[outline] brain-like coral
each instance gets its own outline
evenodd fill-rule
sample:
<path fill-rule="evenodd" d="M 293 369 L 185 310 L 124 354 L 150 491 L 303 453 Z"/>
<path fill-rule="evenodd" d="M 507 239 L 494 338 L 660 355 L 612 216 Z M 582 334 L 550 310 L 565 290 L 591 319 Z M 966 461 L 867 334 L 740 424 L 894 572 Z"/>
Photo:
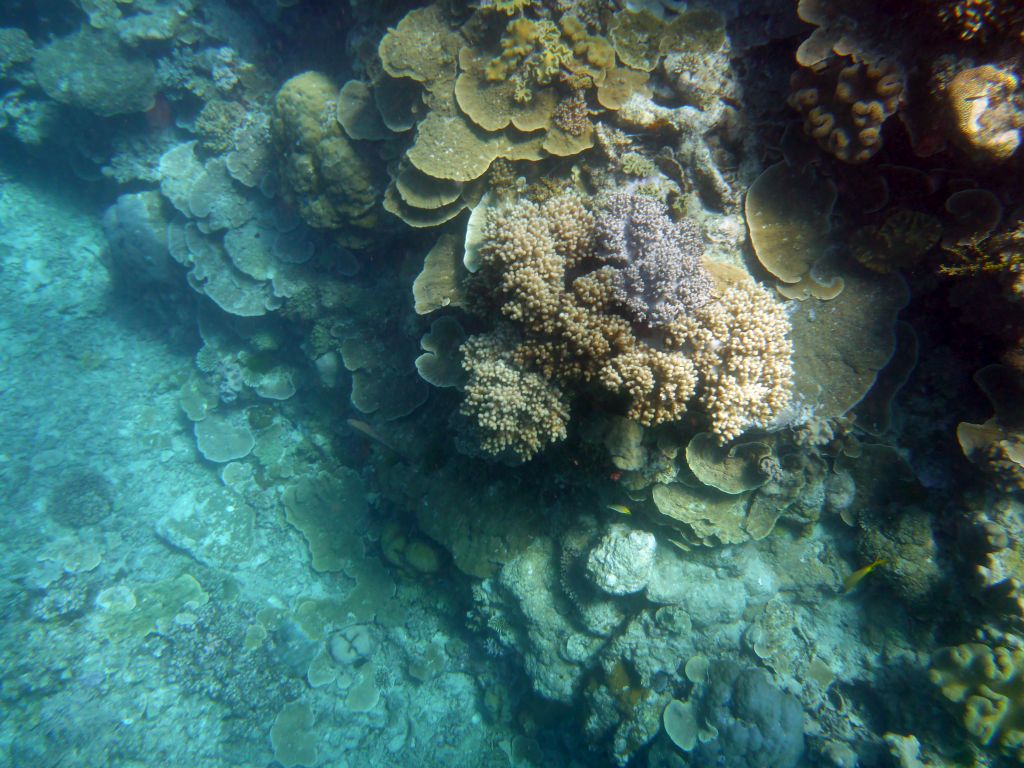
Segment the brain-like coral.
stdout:
<path fill-rule="evenodd" d="M 814 67 L 801 70 L 793 76 L 790 105 L 802 113 L 806 132 L 824 149 L 842 160 L 852 163 L 865 162 L 882 148 L 881 128 L 886 119 L 897 112 L 904 89 L 904 75 L 895 62 L 885 59 L 869 63 L 836 57 Z"/>
<path fill-rule="evenodd" d="M 992 647 L 979 643 L 970 643 L 939 650 L 932 658 L 930 677 L 942 694 L 959 712 L 964 726 L 978 744 L 985 747 L 994 747 L 1019 761 L 1024 761 L 1024 670 L 1024 651 L 1018 648 Z"/>
<path fill-rule="evenodd" d="M 986 65 L 964 69 L 954 76 L 944 91 L 953 128 L 951 137 L 973 156 L 983 160 L 1000 161 L 1007 159 L 1017 151 L 1021 141 L 1020 128 L 1024 123 L 1024 118 L 1015 99 L 1019 84 L 1017 76 L 1008 70 L 990 65 Z"/>

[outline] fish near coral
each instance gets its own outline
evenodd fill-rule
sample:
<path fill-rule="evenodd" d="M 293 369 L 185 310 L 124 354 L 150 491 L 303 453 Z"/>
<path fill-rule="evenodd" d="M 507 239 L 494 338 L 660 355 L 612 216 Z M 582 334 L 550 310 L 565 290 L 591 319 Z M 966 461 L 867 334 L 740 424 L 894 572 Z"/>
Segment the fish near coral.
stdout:
<path fill-rule="evenodd" d="M 843 594 L 848 594 L 855 590 L 862 580 L 869 574 L 878 567 L 886 564 L 886 559 L 878 558 L 871 563 L 853 572 L 847 576 L 843 583 Z"/>

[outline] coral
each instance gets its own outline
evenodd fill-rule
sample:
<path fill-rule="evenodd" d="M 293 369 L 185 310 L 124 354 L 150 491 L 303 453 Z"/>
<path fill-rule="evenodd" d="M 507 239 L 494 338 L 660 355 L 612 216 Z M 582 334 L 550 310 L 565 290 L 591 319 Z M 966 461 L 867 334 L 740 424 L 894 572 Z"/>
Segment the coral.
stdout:
<path fill-rule="evenodd" d="M 717 730 L 717 736 L 697 744 L 692 752 L 696 765 L 741 765 L 750 768 L 793 768 L 800 764 L 804 751 L 803 723 L 804 715 L 800 702 L 796 697 L 777 688 L 764 670 L 742 670 L 730 662 L 719 662 L 712 665 L 707 686 L 698 706 L 699 717 L 709 727 Z"/>
<path fill-rule="evenodd" d="M 598 380 L 609 392 L 622 393 L 628 396 L 626 416 L 645 426 L 678 420 L 687 410 L 687 404 L 696 390 L 697 376 L 691 361 L 685 357 L 644 346 L 613 356 L 601 369 Z"/>
<path fill-rule="evenodd" d="M 493 160 L 501 154 L 502 145 L 498 137 L 485 134 L 460 116 L 445 117 L 432 112 L 419 124 L 415 142 L 407 153 L 408 160 L 418 169 L 431 177 L 456 181 L 470 181 L 484 175 Z"/>
<path fill-rule="evenodd" d="M 535 21 L 519 16 L 509 22 L 500 42 L 502 52 L 486 66 L 485 74 L 488 81 L 511 81 L 514 86 L 514 99 L 520 102 L 530 101 L 538 86 L 549 85 L 562 68 L 569 66 L 573 58 L 572 53 L 561 39 L 561 32 L 554 22 L 547 20 Z"/>
<path fill-rule="evenodd" d="M 243 122 L 246 115 L 246 109 L 240 103 L 215 99 L 205 103 L 196 118 L 195 125 L 195 130 L 200 138 L 200 145 L 207 151 L 214 154 L 225 152 L 235 147 L 235 129 Z"/>
<path fill-rule="evenodd" d="M 941 576 L 937 555 L 938 548 L 932 529 L 932 521 L 927 511 L 913 507 L 902 507 L 896 512 L 880 512 L 873 506 L 862 511 L 857 520 L 861 529 L 858 536 L 858 549 L 863 562 L 869 563 L 881 559 L 887 564 L 880 575 L 897 595 L 910 606 L 922 606 L 935 597 Z"/>
<path fill-rule="evenodd" d="M 745 442 L 725 449 L 720 446 L 717 438 L 709 433 L 697 433 L 687 445 L 685 453 L 687 464 L 698 480 L 707 485 L 729 494 L 738 494 L 763 486 L 770 476 L 768 469 L 772 466 L 773 458 L 771 444 L 764 442 Z"/>
<path fill-rule="evenodd" d="M 159 537 L 173 547 L 188 554 L 199 562 L 213 568 L 232 568 L 248 561 L 252 554 L 255 512 L 239 495 L 225 488 L 216 488 L 209 490 L 191 489 L 179 496 L 156 524 L 156 532 Z"/>
<path fill-rule="evenodd" d="M 500 335 L 481 335 L 470 338 L 461 348 L 464 369 L 469 373 L 460 413 L 471 419 L 480 447 L 491 455 L 508 457 L 525 462 L 549 444 L 564 439 L 569 418 L 568 400 L 558 388 L 536 373 L 524 370 L 510 359 L 508 339 Z"/>
<path fill-rule="evenodd" d="M 606 71 L 615 66 L 615 50 L 609 41 L 601 36 L 588 34 L 587 25 L 577 16 L 567 12 L 558 20 L 563 35 L 572 46 L 572 52 L 578 59 L 583 60 L 600 71 Z"/>
<path fill-rule="evenodd" d="M 645 588 L 651 576 L 657 543 L 654 535 L 648 532 L 631 529 L 623 525 L 613 525 L 587 555 L 586 574 L 591 582 L 605 593 L 612 595 L 625 595 L 639 592 Z"/>
<path fill-rule="evenodd" d="M 211 414 L 200 421 L 195 422 L 194 429 L 198 450 L 207 460 L 217 463 L 226 463 L 243 458 L 251 452 L 255 444 L 254 436 L 246 424 L 238 419 Z"/>
<path fill-rule="evenodd" d="M 791 397 L 793 347 L 787 336 L 791 326 L 784 310 L 764 289 L 750 282 L 728 287 L 717 300 L 697 309 L 690 317 L 677 319 L 669 329 L 671 345 L 688 353 L 700 374 L 701 382 L 700 402 L 710 414 L 713 430 L 723 442 L 735 438 L 751 425 L 765 426 L 787 406 Z"/>
<path fill-rule="evenodd" d="M 349 80 L 342 87 L 338 95 L 336 117 L 349 137 L 358 140 L 380 140 L 389 137 L 389 131 L 383 121 L 381 113 L 374 99 L 374 93 L 366 82 L 359 80 Z"/>
<path fill-rule="evenodd" d="M 307 274 L 298 265 L 312 257 L 314 247 L 303 227 L 272 217 L 261 194 L 236 181 L 230 174 L 227 162 L 223 157 L 215 157 L 202 164 L 195 156 L 195 141 L 173 146 L 159 159 L 160 192 L 187 220 L 172 220 L 166 231 L 167 246 L 172 258 L 188 269 L 187 277 L 192 289 L 208 297 L 228 313 L 246 317 L 259 316 L 280 307 L 284 299 L 297 293 L 304 287 Z"/>
<path fill-rule="evenodd" d="M 687 544 L 694 546 L 713 546 L 743 542 L 751 538 L 745 529 L 746 509 L 750 494 L 728 495 L 705 488 L 691 489 L 679 483 L 654 485 L 652 499 L 662 522 L 676 529 Z"/>
<path fill-rule="evenodd" d="M 1024 12 L 1014 0 L 938 0 L 933 3 L 936 15 L 943 25 L 956 33 L 961 40 L 985 43 L 997 38 L 1019 36 L 1024 34 Z"/>
<path fill-rule="evenodd" d="M 329 474 L 325 472 L 300 477 L 285 489 L 283 500 L 286 520 L 300 532 L 307 542 L 312 568 L 318 572 L 337 572 L 347 568 L 351 573 L 352 562 L 362 560 L 363 554 L 360 533 L 364 528 L 368 511 L 365 490 L 360 476 L 353 470 L 342 467 Z"/>
<path fill-rule="evenodd" d="M 700 8 L 680 12 L 669 22 L 665 22 L 645 10 L 636 13 L 625 11 L 616 14 L 609 27 L 609 36 L 620 59 L 630 68 L 650 72 L 656 68 L 662 56 L 670 52 L 686 50 L 701 54 L 717 51 L 724 41 L 724 21 L 718 13 L 708 8 Z"/>
<path fill-rule="evenodd" d="M 990 238 L 983 238 L 978 242 L 961 245 L 947 245 L 946 250 L 957 257 L 957 263 L 940 267 L 940 273 L 952 276 L 961 276 L 985 273 L 1010 273 L 1018 275 L 1024 271 L 1024 220 L 1019 220 L 1009 228 Z M 1018 294 L 1023 292 L 1015 287 Z M 1019 286 L 1020 280 L 1019 276 L 1016 282 Z"/>
<path fill-rule="evenodd" d="M 583 681 L 589 661 L 605 641 L 579 631 L 570 617 L 559 592 L 558 556 L 551 537 L 541 535 L 535 538 L 524 551 L 506 563 L 490 589 L 474 586 L 474 598 L 501 642 L 522 656 L 525 669 L 537 694 L 551 701 L 567 703 L 572 701 Z"/>
<path fill-rule="evenodd" d="M 413 284 L 414 309 L 416 313 L 421 315 L 430 313 L 444 307 L 460 307 L 465 305 L 467 300 L 463 281 L 467 273 L 462 263 L 462 243 L 453 234 L 446 234 L 441 236 L 425 257 L 423 267 Z"/>
<path fill-rule="evenodd" d="M 896 273 L 880 274 L 858 269 L 844 271 L 845 288 L 839 296 L 825 303 L 805 301 L 798 304 L 790 314 L 794 352 L 794 400 L 813 411 L 815 418 L 825 419 L 843 416 L 861 400 L 874 384 L 879 371 L 889 363 L 896 349 L 895 327 L 898 314 L 910 299 L 906 282 Z"/>
<path fill-rule="evenodd" d="M 729 75 L 727 51 L 707 52 L 698 52 L 687 49 L 668 53 L 663 63 L 664 73 L 670 77 L 674 91 L 687 104 L 703 111 L 712 109 L 719 100 L 738 101 L 740 97 L 737 83 Z"/>
<path fill-rule="evenodd" d="M 1020 762 L 1024 760 L 1024 674 L 1024 650 L 999 646 L 991 647 L 978 642 L 940 649 L 932 657 L 929 674 L 931 680 L 955 709 L 962 719 L 962 724 L 977 744 L 983 747 L 992 747 Z"/>
<path fill-rule="evenodd" d="M 333 116 L 339 91 L 328 78 L 316 72 L 306 72 L 292 78 L 282 85 L 275 98 L 273 128 L 281 148 L 281 171 L 291 196 L 305 221 L 316 228 L 339 228 L 349 226 L 372 228 L 378 220 L 373 212 L 382 184 L 382 171 L 371 154 L 357 151 Z"/>
<path fill-rule="evenodd" d="M 660 199 L 629 193 L 616 193 L 607 200 L 596 220 L 600 257 L 617 268 L 614 286 L 616 300 L 635 321 L 653 326 L 664 326 L 683 315 L 689 314 L 711 301 L 712 282 L 702 264 L 703 244 L 699 229 L 691 221 L 675 222 L 670 219 L 667 206 Z"/>
<path fill-rule="evenodd" d="M 487 52 L 466 47 L 460 53 L 459 59 L 461 71 L 455 86 L 455 96 L 459 107 L 475 124 L 488 131 L 498 131 L 511 124 L 521 131 L 536 131 L 550 126 L 558 96 L 555 88 L 537 88 L 528 100 L 517 99 L 516 80 L 490 79 L 488 75 L 489 58 Z"/>
<path fill-rule="evenodd" d="M 430 331 L 421 338 L 420 345 L 425 352 L 414 361 L 419 375 L 430 384 L 437 387 L 461 387 L 465 382 L 465 374 L 463 370 L 459 350 L 466 337 L 465 332 L 457 320 L 449 316 L 444 316 L 432 322 Z"/>
<path fill-rule="evenodd" d="M 574 90 L 570 96 L 564 98 L 558 102 L 552 117 L 553 124 L 570 135 L 577 137 L 582 136 L 594 127 L 591 122 L 584 92 L 579 90 Z"/>
<path fill-rule="evenodd" d="M 316 732 L 314 728 L 315 719 L 309 704 L 297 700 L 285 704 L 278 714 L 270 731 L 270 738 L 274 753 L 274 759 L 287 768 L 316 765 L 318 754 Z"/>
<path fill-rule="evenodd" d="M 31 61 L 34 54 L 34 47 L 31 39 L 25 31 L 19 28 L 7 27 L 0 29 L 0 77 L 5 77 L 12 73 L 18 65 Z"/>
<path fill-rule="evenodd" d="M 76 468 L 67 472 L 65 477 L 54 490 L 49 499 L 46 512 L 58 523 L 69 528 L 78 528 L 97 524 L 109 516 L 114 510 L 114 490 L 111 484 L 105 477 L 94 471 L 84 468 Z"/>
<path fill-rule="evenodd" d="M 521 202 L 495 210 L 484 225 L 474 261 L 479 260 L 481 285 L 502 316 L 519 327 L 523 337 L 509 342 L 508 357 L 525 371 L 536 371 L 567 389 L 592 380 L 609 393 L 623 397 L 626 416 L 645 426 L 678 420 L 701 384 L 701 401 L 711 413 L 712 428 L 724 441 L 738 435 L 746 426 L 768 423 L 788 402 L 791 349 L 785 335 L 789 327 L 783 312 L 764 291 L 751 285 L 729 288 L 712 302 L 711 282 L 700 263 L 700 238 L 692 226 L 675 224 L 660 201 L 625 194 L 617 197 L 595 218 L 576 196 L 562 195 L 541 203 Z"/>
<path fill-rule="evenodd" d="M 350 401 L 363 414 L 374 414 L 379 420 L 390 421 L 409 415 L 426 401 L 430 390 L 408 362 L 414 353 L 407 338 L 390 336 L 382 327 L 365 327 L 357 331 L 342 331 L 339 349 L 346 369 L 352 373 L 352 386 Z"/>
<path fill-rule="evenodd" d="M 404 164 L 394 178 L 394 189 L 405 204 L 421 211 L 432 211 L 453 206 L 458 203 L 465 186 L 460 182 L 436 178 L 421 171 L 411 164 Z"/>
<path fill-rule="evenodd" d="M 895 63 L 884 59 L 867 63 L 841 58 L 834 58 L 811 69 L 802 69 L 793 75 L 789 104 L 803 115 L 805 131 L 824 149 L 845 162 L 862 163 L 874 156 L 882 147 L 881 127 L 883 123 L 898 110 L 904 89 L 904 75 Z"/>
<path fill-rule="evenodd" d="M 978 371 L 973 378 L 990 400 L 994 411 L 993 417 L 981 424 L 962 422 L 957 426 L 956 435 L 965 456 L 984 470 L 999 487 L 1006 491 L 1024 490 L 1024 416 L 1020 405 L 1024 400 L 1024 374 L 1008 366 L 1000 365 L 990 365 Z"/>
<path fill-rule="evenodd" d="M 103 229 L 108 243 L 110 256 L 125 278 L 135 283 L 155 285 L 178 285 L 182 277 L 182 267 L 173 260 L 167 248 L 167 231 L 168 223 L 160 193 L 155 190 L 121 195 L 105 213 L 103 219 Z"/>
<path fill-rule="evenodd" d="M 433 5 L 413 10 L 406 14 L 396 27 L 389 30 L 382 39 L 377 49 L 384 69 L 392 78 L 409 78 L 426 86 L 430 90 L 437 90 L 454 80 L 457 54 L 460 42 L 457 34 L 451 30 L 443 12 L 438 5 Z"/>
<path fill-rule="evenodd" d="M 485 243 L 480 252 L 482 264 L 496 276 L 496 298 L 503 301 L 501 311 L 506 317 L 521 323 L 535 334 L 551 334 L 556 333 L 562 294 L 566 293 L 565 271 L 591 255 L 593 238 L 593 216 L 577 196 L 562 196 L 548 201 L 541 206 L 528 202 L 521 202 L 489 218 L 483 233 Z"/>
<path fill-rule="evenodd" d="M 1019 83 L 1017 76 L 1008 70 L 989 65 L 964 69 L 954 76 L 947 86 L 945 94 L 954 129 L 953 138 L 968 152 L 978 159 L 997 162 L 1006 160 L 1015 153 L 1021 142 L 1020 128 L 1024 123 L 1024 116 L 1014 98 L 1017 94 Z"/>
<path fill-rule="evenodd" d="M 745 213 L 755 254 L 766 270 L 785 283 L 797 283 L 810 272 L 815 263 L 825 253 L 828 234 L 831 230 L 830 216 L 837 197 L 837 189 L 830 180 L 817 176 L 811 169 L 799 170 L 781 162 L 769 167 L 761 173 L 748 190 L 745 202 Z"/>

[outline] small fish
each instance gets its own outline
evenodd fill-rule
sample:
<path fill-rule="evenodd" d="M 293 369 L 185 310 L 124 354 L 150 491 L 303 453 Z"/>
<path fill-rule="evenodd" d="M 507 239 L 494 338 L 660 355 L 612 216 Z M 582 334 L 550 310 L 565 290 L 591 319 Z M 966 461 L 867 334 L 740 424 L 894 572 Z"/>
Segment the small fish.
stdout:
<path fill-rule="evenodd" d="M 848 594 L 854 590 L 865 577 L 878 567 L 886 564 L 886 559 L 879 558 L 871 563 L 853 572 L 844 580 L 843 587 L 844 594 Z"/>
<path fill-rule="evenodd" d="M 608 509 L 619 513 L 627 516 L 632 514 L 630 509 L 624 505 L 616 504 L 608 505 Z"/>
<path fill-rule="evenodd" d="M 397 453 L 401 453 L 396 448 L 393 443 L 382 435 L 371 425 L 366 422 L 351 418 L 346 420 L 350 427 L 383 446 Z"/>

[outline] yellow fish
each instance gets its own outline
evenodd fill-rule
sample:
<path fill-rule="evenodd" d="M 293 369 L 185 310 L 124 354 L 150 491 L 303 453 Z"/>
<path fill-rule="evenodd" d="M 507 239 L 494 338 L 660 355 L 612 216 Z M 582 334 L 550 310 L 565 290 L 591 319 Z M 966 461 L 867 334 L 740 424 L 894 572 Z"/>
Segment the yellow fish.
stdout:
<path fill-rule="evenodd" d="M 844 580 L 843 587 L 844 594 L 848 594 L 854 590 L 864 578 L 876 568 L 886 564 L 886 559 L 879 558 L 871 563 L 853 572 Z"/>
<path fill-rule="evenodd" d="M 608 509 L 619 513 L 625 515 L 631 515 L 631 511 L 627 506 L 616 504 L 608 505 Z"/>

